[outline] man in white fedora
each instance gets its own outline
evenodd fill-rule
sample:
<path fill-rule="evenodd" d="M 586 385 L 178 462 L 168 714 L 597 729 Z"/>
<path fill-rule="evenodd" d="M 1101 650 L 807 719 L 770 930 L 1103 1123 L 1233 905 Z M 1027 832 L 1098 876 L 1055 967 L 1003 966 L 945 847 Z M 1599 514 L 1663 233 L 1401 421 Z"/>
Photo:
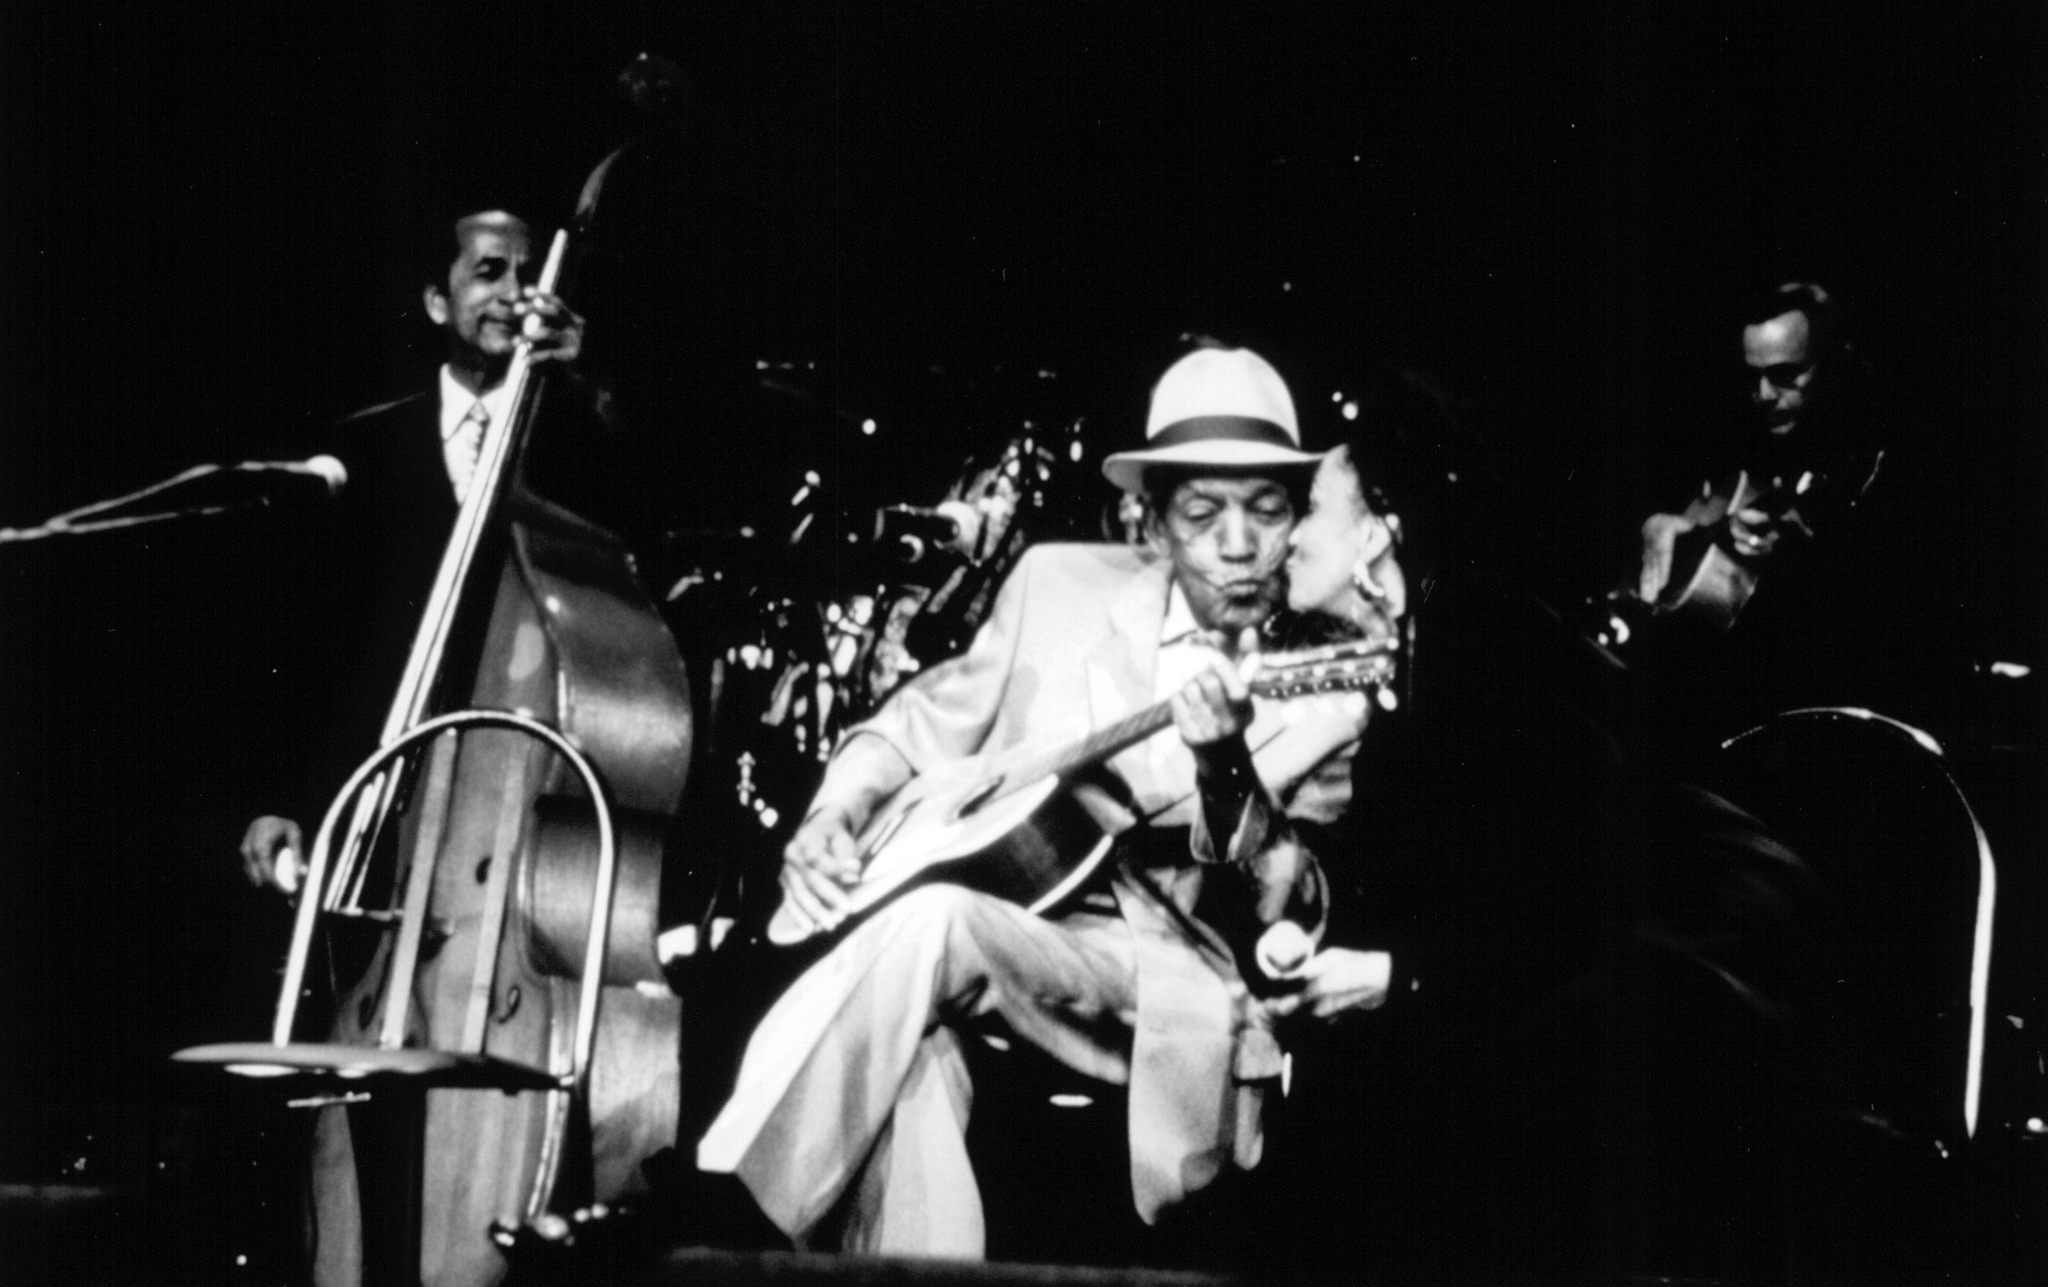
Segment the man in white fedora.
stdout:
<path fill-rule="evenodd" d="M 1230 1168 L 1255 1166 L 1261 1150 L 1261 1107 L 1281 1068 L 1272 1019 L 1292 1009 L 1323 1016 L 1383 1000 L 1386 972 L 1301 970 L 1279 1000 L 1255 999 L 1239 969 L 1244 940 L 1285 919 L 1307 932 L 1297 952 L 1309 954 L 1325 929 L 1327 884 L 1307 841 L 1349 805 L 1349 756 L 1365 723 L 1360 694 L 1275 701 L 1253 698 L 1234 660 L 1285 598 L 1283 569 L 1298 501 L 1319 458 L 1302 450 L 1292 397 L 1275 369 L 1248 349 L 1201 348 L 1176 361 L 1153 390 L 1145 448 L 1109 456 L 1104 474 L 1147 500 L 1149 545 L 1040 545 L 1021 558 L 969 652 L 921 674 L 838 746 L 814 804 L 784 854 L 782 918 L 808 932 L 848 931 L 775 1005 L 753 1034 L 733 1095 L 698 1146 L 703 1170 L 738 1174 L 767 1215 L 801 1247 L 978 1257 L 985 1251 L 982 1204 L 964 1145 L 971 1091 L 960 1042 L 990 1036 L 1030 1042 L 1079 1072 L 1128 1087 L 1132 1202 L 1147 1223 Z M 1170 701 L 1174 725 L 1116 755 L 1070 792 L 1114 844 L 1094 876 L 1044 915 L 955 884 L 925 884 L 856 919 L 847 914 L 859 867 L 857 836 L 876 809 L 913 778 L 971 755 L 1064 745 L 1157 702 Z"/>

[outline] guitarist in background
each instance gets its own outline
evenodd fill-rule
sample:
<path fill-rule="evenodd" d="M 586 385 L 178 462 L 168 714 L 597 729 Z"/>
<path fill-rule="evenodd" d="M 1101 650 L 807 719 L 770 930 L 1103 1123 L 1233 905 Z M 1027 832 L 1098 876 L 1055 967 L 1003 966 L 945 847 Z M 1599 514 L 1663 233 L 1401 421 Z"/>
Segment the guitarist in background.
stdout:
<path fill-rule="evenodd" d="M 1945 566 L 1934 522 L 1949 472 L 1934 465 L 1902 469 L 1863 359 L 1831 292 L 1816 284 L 1791 281 L 1765 294 L 1744 316 L 1743 349 L 1757 418 L 1733 470 L 1710 484 L 1680 513 L 1654 514 L 1645 523 L 1636 592 L 1653 613 L 1680 627 L 1658 630 L 1658 668 L 1674 682 L 1670 712 L 1686 722 L 1680 734 L 1723 738 L 1776 711 L 1804 705 L 1865 705 L 1911 721 L 1932 718 L 1955 612 L 1953 568 Z M 1905 504 L 1902 479 L 1910 473 L 1916 502 Z"/>
<path fill-rule="evenodd" d="M 856 837 L 875 810 L 914 777 L 972 755 L 1065 742 L 1168 698 L 1175 725 L 1115 756 L 1072 796 L 1117 842 L 1096 876 L 1048 918 L 959 886 L 923 885 L 857 923 L 785 993 L 753 1034 L 733 1095 L 698 1147 L 703 1170 L 738 1174 L 761 1208 L 800 1247 L 980 1258 L 986 1227 L 964 1140 L 972 1091 L 960 1043 L 990 1029 L 1035 1044 L 1075 1070 L 1128 1088 L 1131 1200 L 1147 1224 L 1227 1172 L 1259 1161 L 1262 1102 L 1277 1084 L 1283 1059 L 1270 1027 L 1279 1008 L 1327 1018 L 1382 1002 L 1389 968 L 1385 953 L 1353 952 L 1318 962 L 1329 888 L 1308 840 L 1350 806 L 1350 761 L 1368 709 L 1359 693 L 1254 703 L 1238 664 L 1284 599 L 1289 539 L 1318 457 L 1302 452 L 1293 401 L 1277 371 L 1250 350 L 1198 348 L 1170 367 L 1152 392 L 1146 449 L 1109 456 L 1106 476 L 1147 500 L 1150 547 L 1039 544 L 1020 559 L 969 652 L 917 676 L 839 746 L 809 814 L 785 852 L 785 908 L 820 931 L 841 929 L 858 866 Z M 1285 921 L 1295 942 L 1285 961 L 1268 952 L 1279 985 L 1261 978 L 1241 938 Z M 1299 1002 L 1276 1008 L 1252 994 L 1293 988 Z"/>
<path fill-rule="evenodd" d="M 1790 560 L 1840 508 L 1853 507 L 1876 481 L 1885 454 L 1881 446 L 1859 441 L 1852 400 L 1856 394 L 1858 355 L 1845 334 L 1830 292 L 1817 285 L 1793 281 L 1774 289 L 1750 312 L 1743 329 L 1743 354 L 1755 385 L 1750 396 L 1760 419 L 1736 477 L 1708 484 L 1682 514 L 1653 514 L 1644 524 L 1643 562 L 1637 592 L 1645 602 L 1674 608 L 1699 606 L 1731 625 L 1780 548 Z M 1715 549 L 1732 570 L 1718 582 L 1694 577 Z M 1681 537 L 1700 532 L 1706 547 L 1690 562 L 1674 557 Z"/>

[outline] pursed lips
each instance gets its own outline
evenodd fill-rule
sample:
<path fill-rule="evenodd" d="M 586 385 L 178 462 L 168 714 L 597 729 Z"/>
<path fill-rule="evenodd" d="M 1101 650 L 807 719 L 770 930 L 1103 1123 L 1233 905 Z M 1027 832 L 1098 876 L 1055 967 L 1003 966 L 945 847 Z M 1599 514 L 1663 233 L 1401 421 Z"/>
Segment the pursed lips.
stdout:
<path fill-rule="evenodd" d="M 1223 583 L 1217 586 L 1218 592 L 1227 597 L 1235 598 L 1250 597 L 1264 592 L 1270 582 L 1267 578 L 1244 579 Z"/>

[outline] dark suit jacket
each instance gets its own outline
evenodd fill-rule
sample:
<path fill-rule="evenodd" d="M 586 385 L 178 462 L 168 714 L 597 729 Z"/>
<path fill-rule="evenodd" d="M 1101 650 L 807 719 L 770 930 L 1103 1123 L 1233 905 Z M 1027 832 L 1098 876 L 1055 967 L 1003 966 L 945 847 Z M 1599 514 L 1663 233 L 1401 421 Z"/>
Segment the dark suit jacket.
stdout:
<path fill-rule="evenodd" d="M 267 714 L 274 727 L 261 735 L 276 749 L 249 802 L 256 812 L 285 813 L 311 830 L 353 766 L 373 752 L 458 509 L 441 457 L 438 398 L 432 390 L 350 414 L 305 444 L 308 454 L 329 454 L 344 463 L 348 480 L 334 504 L 290 535 L 296 583 L 275 608 L 286 620 L 285 643 L 275 661 L 277 709 Z"/>
<path fill-rule="evenodd" d="M 349 478 L 338 499 L 307 533 L 300 592 L 281 608 L 292 617 L 292 646 L 282 663 L 297 673 L 285 690 L 289 728 L 278 776 L 255 805 L 258 811 L 285 812 L 312 827 L 350 770 L 374 750 L 459 510 L 442 456 L 438 386 L 358 411 L 333 424 L 306 444 L 307 454 L 329 454 L 342 462 Z M 574 385 L 551 388 L 513 484 L 629 536 L 637 532 L 645 471 L 625 468 L 611 434 L 584 406 Z M 489 595 L 487 575 L 472 578 L 472 589 Z"/>

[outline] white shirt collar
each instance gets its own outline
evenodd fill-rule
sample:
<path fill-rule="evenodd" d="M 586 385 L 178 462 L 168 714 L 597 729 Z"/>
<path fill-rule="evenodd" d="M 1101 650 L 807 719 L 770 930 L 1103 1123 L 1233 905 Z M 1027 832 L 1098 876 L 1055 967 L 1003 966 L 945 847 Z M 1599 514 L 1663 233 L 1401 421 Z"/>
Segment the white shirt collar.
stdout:
<path fill-rule="evenodd" d="M 1161 628 L 1160 639 L 1162 646 L 1183 642 L 1189 636 L 1200 630 L 1184 592 L 1176 580 L 1171 582 L 1165 617 Z"/>
<path fill-rule="evenodd" d="M 439 423 L 441 439 L 444 443 L 450 439 L 477 401 L 482 401 L 493 425 L 500 423 L 510 407 L 511 389 L 503 383 L 485 392 L 480 399 L 457 381 L 448 365 L 444 364 L 439 370 Z"/>
<path fill-rule="evenodd" d="M 1206 666 L 1201 649 L 1178 646 L 1194 641 L 1202 633 L 1179 583 L 1171 582 L 1165 616 L 1161 626 L 1160 645 L 1153 673 L 1153 699 L 1162 702 L 1174 694 Z M 1170 726 L 1148 742 L 1147 757 L 1161 766 L 1186 754 L 1184 745 Z"/>

